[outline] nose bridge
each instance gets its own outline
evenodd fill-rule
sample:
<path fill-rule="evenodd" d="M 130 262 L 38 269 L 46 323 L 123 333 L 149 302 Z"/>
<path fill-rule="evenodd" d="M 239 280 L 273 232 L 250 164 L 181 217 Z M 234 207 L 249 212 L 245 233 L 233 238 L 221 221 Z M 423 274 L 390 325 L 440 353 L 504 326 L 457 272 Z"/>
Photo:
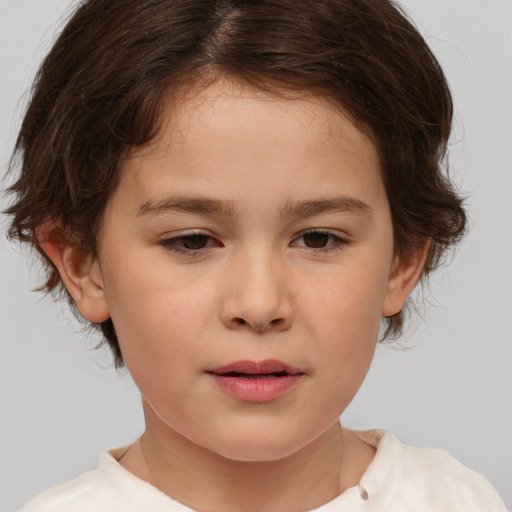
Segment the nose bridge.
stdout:
<path fill-rule="evenodd" d="M 281 330 L 289 327 L 293 316 L 288 289 L 286 282 L 286 264 L 276 248 L 266 243 L 261 243 L 256 246 L 253 244 L 235 251 L 230 262 L 231 272 L 228 272 L 228 291 L 225 301 L 223 314 L 224 320 L 232 327 L 246 326 L 258 331 L 263 331 L 270 328 Z"/>

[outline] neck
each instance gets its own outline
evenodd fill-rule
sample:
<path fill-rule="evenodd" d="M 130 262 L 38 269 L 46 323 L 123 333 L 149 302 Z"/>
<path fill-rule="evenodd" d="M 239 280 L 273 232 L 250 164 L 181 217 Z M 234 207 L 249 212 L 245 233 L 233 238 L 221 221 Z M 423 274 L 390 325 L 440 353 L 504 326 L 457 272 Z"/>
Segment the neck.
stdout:
<path fill-rule="evenodd" d="M 133 445 L 120 462 L 127 469 L 140 478 L 149 482 L 167 495 L 193 509 L 203 512 L 231 511 L 264 512 L 272 510 L 300 511 L 314 509 L 330 501 L 343 492 L 346 488 L 357 484 L 374 454 L 361 465 L 360 454 L 355 453 L 355 436 L 348 431 L 342 430 L 340 424 L 336 423 L 317 439 L 290 456 L 278 460 L 259 462 L 238 461 L 227 458 L 192 442 L 150 414 L 146 414 L 147 428 L 141 439 Z M 357 456 L 360 460 L 354 466 Z"/>

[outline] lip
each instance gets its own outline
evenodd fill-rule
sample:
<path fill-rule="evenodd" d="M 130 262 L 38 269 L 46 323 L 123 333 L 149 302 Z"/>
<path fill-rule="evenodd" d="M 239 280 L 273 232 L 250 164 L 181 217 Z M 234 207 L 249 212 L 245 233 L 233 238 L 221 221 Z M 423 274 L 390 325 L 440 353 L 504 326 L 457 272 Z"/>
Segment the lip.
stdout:
<path fill-rule="evenodd" d="M 209 370 L 205 373 L 210 375 L 217 386 L 225 393 L 234 398 L 242 401 L 260 403 L 267 402 L 275 400 L 296 386 L 305 374 L 296 368 L 277 360 L 265 360 L 260 362 L 250 361 L 238 361 Z"/>
<path fill-rule="evenodd" d="M 207 372 L 210 373 L 219 375 L 231 372 L 243 373 L 251 375 L 258 374 L 267 374 L 283 372 L 287 373 L 291 375 L 304 373 L 298 369 L 282 362 L 278 360 L 267 359 L 259 362 L 247 360 L 243 361 L 238 361 L 222 366 L 211 369 Z"/>

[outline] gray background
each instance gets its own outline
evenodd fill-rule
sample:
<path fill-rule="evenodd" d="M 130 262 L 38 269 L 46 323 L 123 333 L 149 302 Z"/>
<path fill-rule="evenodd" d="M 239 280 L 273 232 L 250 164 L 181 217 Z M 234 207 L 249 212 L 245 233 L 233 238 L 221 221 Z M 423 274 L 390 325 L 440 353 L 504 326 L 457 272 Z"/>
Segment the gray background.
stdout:
<path fill-rule="evenodd" d="M 392 430 L 406 443 L 443 448 L 488 477 L 503 496 L 508 507 L 512 508 L 512 337 L 511 317 L 512 205 L 511 195 L 512 127 L 512 59 L 512 0 L 406 0 L 402 1 L 441 60 L 453 89 L 456 105 L 456 124 L 451 146 L 451 166 L 456 180 L 469 195 L 472 230 L 447 270 L 442 270 L 424 292 L 423 320 L 415 319 L 403 341 L 408 351 L 379 347 L 369 378 L 344 416 L 345 425 L 360 428 L 380 427 Z M 94 466 L 101 450 L 129 442 L 142 431 L 143 423 L 138 394 L 128 376 L 115 374 L 105 352 L 91 350 L 97 340 L 81 333 L 63 305 L 57 306 L 31 291 L 40 276 L 38 268 L 5 241 L 5 219 L 1 219 L 0 248 L 0 512 L 11 511 L 39 491 Z M 21 98 L 59 25 L 61 16 L 73 2 L 69 0 L 0 0 L 0 164 L 4 170 L 25 99 Z"/>

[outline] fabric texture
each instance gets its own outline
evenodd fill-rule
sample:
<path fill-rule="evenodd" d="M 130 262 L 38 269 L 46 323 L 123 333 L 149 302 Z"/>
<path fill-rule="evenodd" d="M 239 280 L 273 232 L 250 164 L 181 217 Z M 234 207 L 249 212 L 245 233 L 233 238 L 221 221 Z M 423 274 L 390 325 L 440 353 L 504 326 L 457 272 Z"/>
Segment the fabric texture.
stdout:
<path fill-rule="evenodd" d="M 318 508 L 314 512 L 506 512 L 504 504 L 490 483 L 482 476 L 464 466 L 450 455 L 440 450 L 413 447 L 402 444 L 394 435 L 379 429 L 355 433 L 363 440 L 376 448 L 376 455 L 357 486 L 348 489 L 332 501 Z M 73 480 L 45 491 L 23 507 L 19 512 L 190 512 L 191 509 L 170 498 L 148 483 L 136 477 L 121 466 L 117 461 L 127 448 L 120 448 L 102 454 L 97 469 L 85 473 Z"/>

